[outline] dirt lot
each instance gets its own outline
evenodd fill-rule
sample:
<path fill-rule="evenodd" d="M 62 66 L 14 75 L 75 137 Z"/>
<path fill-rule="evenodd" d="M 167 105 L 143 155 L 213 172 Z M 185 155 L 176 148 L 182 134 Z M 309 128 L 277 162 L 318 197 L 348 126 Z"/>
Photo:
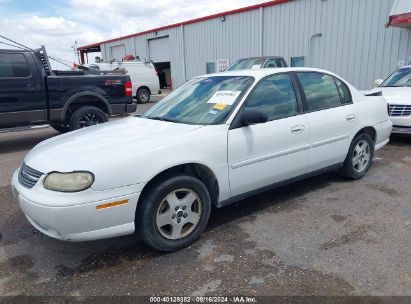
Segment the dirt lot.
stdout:
<path fill-rule="evenodd" d="M 366 178 L 355 182 L 347 181 L 332 173 L 313 178 L 253 197 L 213 212 L 209 226 L 201 240 L 190 247 L 175 253 L 163 254 L 150 249 L 133 236 L 83 243 L 67 243 L 52 239 L 37 232 L 27 221 L 12 196 L 10 185 L 11 173 L 18 167 L 28 150 L 41 141 L 57 134 L 51 128 L 27 132 L 0 134 L 0 295 L 69 295 L 80 296 L 103 295 L 237 295 L 411 295 L 411 139 L 395 139 L 377 154 L 372 168 Z"/>

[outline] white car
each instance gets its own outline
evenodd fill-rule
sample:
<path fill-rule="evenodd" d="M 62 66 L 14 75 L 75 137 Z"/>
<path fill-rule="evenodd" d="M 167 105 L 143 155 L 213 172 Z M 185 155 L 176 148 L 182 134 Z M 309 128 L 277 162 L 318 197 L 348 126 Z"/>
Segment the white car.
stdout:
<path fill-rule="evenodd" d="M 158 75 L 156 70 L 154 66 L 151 62 L 135 61 L 123 61 L 125 62 L 99 63 L 87 64 L 86 67 L 92 68 L 97 70 L 106 71 L 112 71 L 118 69 L 125 69 L 126 74 L 129 75 L 132 82 L 133 95 L 136 100 L 140 103 L 148 103 L 150 100 L 150 96 L 156 94 L 160 94 L 160 87 Z"/>
<path fill-rule="evenodd" d="M 388 143 L 392 127 L 386 109 L 386 102 L 381 96 L 366 97 L 338 76 L 323 70 L 303 68 L 283 68 L 234 71 L 197 77 L 177 89 L 141 116 L 127 118 L 54 137 L 39 144 L 29 152 L 20 168 L 14 174 L 12 182 L 13 192 L 18 198 L 21 208 L 33 226 L 45 234 L 58 239 L 73 241 L 92 240 L 130 234 L 136 230 L 145 242 L 158 250 L 173 251 L 189 245 L 199 238 L 207 225 L 212 206 L 221 207 L 253 194 L 309 176 L 336 169 L 343 175 L 352 179 L 362 178 L 371 166 L 374 152 Z"/>
<path fill-rule="evenodd" d="M 369 92 L 373 93 L 380 91 L 389 104 L 389 115 L 393 124 L 393 134 L 402 135 L 411 135 L 411 66 L 407 66 L 397 70 L 384 81 L 381 79 L 376 80 L 375 83 L 378 87 Z"/>

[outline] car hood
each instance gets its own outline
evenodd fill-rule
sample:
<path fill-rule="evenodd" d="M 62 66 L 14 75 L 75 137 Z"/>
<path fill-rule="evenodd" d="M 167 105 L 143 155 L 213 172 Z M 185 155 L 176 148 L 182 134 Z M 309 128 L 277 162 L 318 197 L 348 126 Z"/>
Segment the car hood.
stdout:
<path fill-rule="evenodd" d="M 33 148 L 26 157 L 25 161 L 27 165 L 41 172 L 46 173 L 53 171 L 68 172 L 79 170 L 85 170 L 93 172 L 97 172 L 101 166 L 105 167 L 112 162 L 113 164 L 126 162 L 131 156 L 137 157 L 143 153 L 146 154 L 156 149 L 163 148 L 176 143 L 188 134 L 202 127 L 201 125 L 193 125 L 174 123 L 134 117 L 131 117 L 79 130 L 58 136 L 42 142 Z"/>
<path fill-rule="evenodd" d="M 381 91 L 383 95 L 383 96 L 389 104 L 410 105 L 411 105 L 411 87 L 379 87 L 372 90 L 363 93 L 373 93 Z"/>

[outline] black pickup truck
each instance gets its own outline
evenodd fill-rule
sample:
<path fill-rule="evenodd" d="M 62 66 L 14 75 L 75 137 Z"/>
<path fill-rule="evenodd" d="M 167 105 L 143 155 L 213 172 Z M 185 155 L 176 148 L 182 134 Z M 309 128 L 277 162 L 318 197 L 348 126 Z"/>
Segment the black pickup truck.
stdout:
<path fill-rule="evenodd" d="M 52 71 L 46 52 L 44 48 L 36 50 L 0 50 L 0 132 L 29 129 L 36 126 L 48 124 L 60 132 L 64 132 L 106 122 L 110 116 L 134 112 L 137 106 L 133 101 L 130 77 L 126 75 L 87 75 L 81 71 Z"/>

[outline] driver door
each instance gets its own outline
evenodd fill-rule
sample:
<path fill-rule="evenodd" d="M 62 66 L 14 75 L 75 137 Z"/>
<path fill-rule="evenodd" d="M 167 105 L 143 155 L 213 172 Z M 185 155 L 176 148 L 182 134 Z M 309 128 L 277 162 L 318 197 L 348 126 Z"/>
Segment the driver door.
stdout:
<path fill-rule="evenodd" d="M 245 102 L 228 134 L 228 155 L 231 196 L 235 196 L 285 180 L 301 175 L 307 172 L 309 141 L 309 131 L 306 116 L 302 111 L 300 99 L 291 76 L 287 73 L 272 75 L 260 81 Z M 243 111 L 248 110 L 260 111 L 268 115 L 268 122 L 246 126 L 235 123 Z"/>

